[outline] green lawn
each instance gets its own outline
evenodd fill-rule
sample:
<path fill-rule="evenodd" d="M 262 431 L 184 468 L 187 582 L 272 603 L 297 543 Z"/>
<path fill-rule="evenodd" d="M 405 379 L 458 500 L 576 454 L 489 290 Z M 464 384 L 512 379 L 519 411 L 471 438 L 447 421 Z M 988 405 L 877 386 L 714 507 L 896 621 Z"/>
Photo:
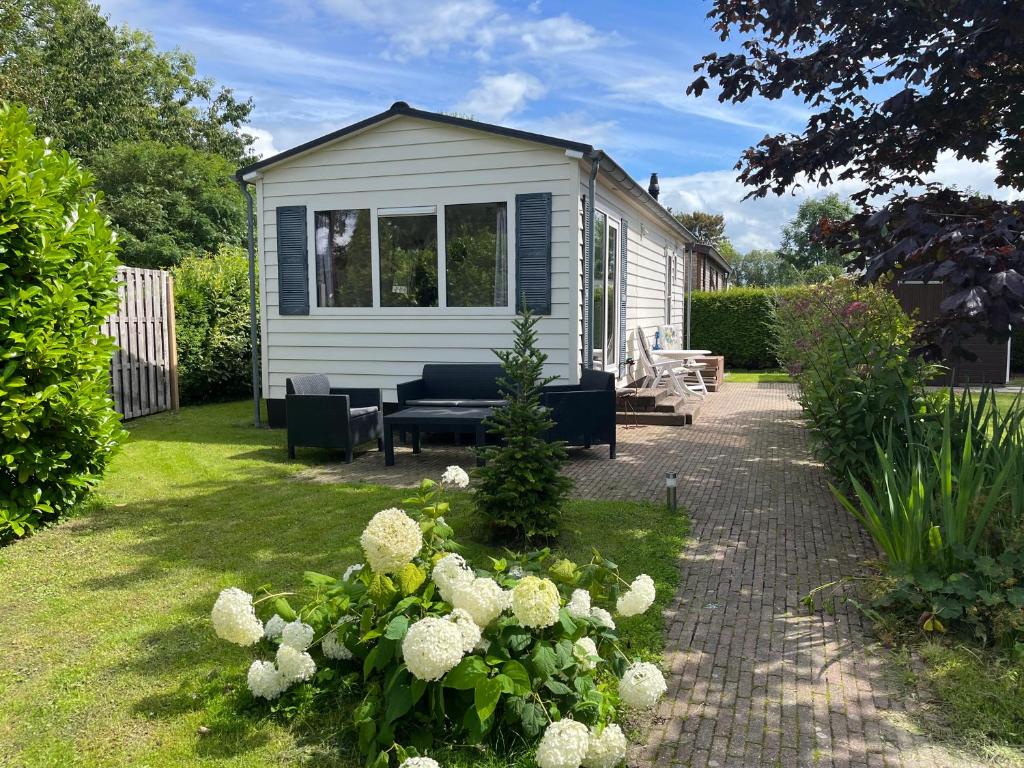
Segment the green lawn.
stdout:
<path fill-rule="evenodd" d="M 304 462 L 286 462 L 282 432 L 251 428 L 248 402 L 186 409 L 130 423 L 131 436 L 91 505 L 81 516 L 0 551 L 0 648 L 0 766 L 219 766 L 356 765 L 342 716 L 286 725 L 267 716 L 258 705 L 245 710 L 244 673 L 252 659 L 250 652 L 215 639 L 207 614 L 219 590 L 224 586 L 298 588 L 304 569 L 335 573 L 361 558 L 356 539 L 366 521 L 381 508 L 398 505 L 407 492 L 377 487 L 318 484 L 301 478 Z M 579 501 L 568 506 L 560 548 L 570 557 L 588 560 L 592 543 L 619 563 L 624 575 L 649 572 L 659 587 L 659 602 L 647 615 L 622 622 L 623 640 L 642 656 L 656 657 L 663 647 L 660 613 L 676 588 L 685 521 L 649 504 Z M 466 496 L 456 497 L 449 520 L 474 557 L 488 550 L 474 538 L 474 520 Z M 459 764 L 503 766 L 501 759 L 462 757 Z M 306 452 L 305 462 L 332 461 L 327 453 Z"/>
<path fill-rule="evenodd" d="M 783 371 L 746 371 L 726 370 L 725 382 L 754 383 L 787 383 L 793 380 L 791 376 Z"/>

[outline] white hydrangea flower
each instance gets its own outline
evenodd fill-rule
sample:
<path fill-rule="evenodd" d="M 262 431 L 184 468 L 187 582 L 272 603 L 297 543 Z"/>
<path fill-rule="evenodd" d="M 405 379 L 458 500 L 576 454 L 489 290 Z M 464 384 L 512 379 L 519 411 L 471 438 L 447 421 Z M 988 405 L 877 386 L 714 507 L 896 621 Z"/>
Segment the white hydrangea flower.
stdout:
<path fill-rule="evenodd" d="M 553 625 L 558 619 L 559 611 L 559 596 L 557 588 L 552 581 L 531 575 L 525 577 L 517 583 L 512 592 L 512 610 L 521 625 L 532 628 L 542 628 Z"/>
<path fill-rule="evenodd" d="M 240 589 L 232 587 L 221 591 L 211 611 L 211 619 L 216 635 L 229 642 L 244 646 L 251 646 L 264 637 L 264 625 L 255 614 L 252 595 Z"/>
<path fill-rule="evenodd" d="M 591 727 L 589 737 L 588 750 L 582 764 L 585 768 L 614 768 L 626 758 L 627 744 L 626 738 L 621 729 L 617 724 L 612 723 L 605 726 L 599 735 L 596 727 Z"/>
<path fill-rule="evenodd" d="M 287 687 L 287 683 L 276 667 L 272 662 L 258 660 L 253 662 L 248 671 L 247 680 L 248 687 L 253 696 L 272 700 L 280 696 Z"/>
<path fill-rule="evenodd" d="M 460 488 L 465 488 L 469 485 L 470 479 L 468 473 L 460 467 L 456 465 L 449 465 L 441 478 L 441 483 L 444 485 L 454 486 Z"/>
<path fill-rule="evenodd" d="M 283 644 L 278 648 L 277 659 L 277 667 L 283 679 L 288 683 L 309 680 L 317 669 L 315 663 L 310 655 L 290 645 Z"/>
<path fill-rule="evenodd" d="M 349 660 L 353 657 L 352 653 L 345 645 L 341 636 L 339 636 L 339 631 L 343 630 L 345 624 L 355 621 L 357 617 L 351 616 L 345 616 L 339 623 L 339 625 L 331 629 L 321 640 L 321 647 L 322 651 L 327 658 L 338 660 Z"/>
<path fill-rule="evenodd" d="M 500 615 L 505 610 L 507 599 L 504 590 L 491 578 L 475 578 L 471 582 L 459 584 L 454 588 L 451 601 L 454 607 L 466 611 L 477 625 L 484 628 Z"/>
<path fill-rule="evenodd" d="M 436 586 L 441 597 L 447 602 L 451 603 L 454 589 L 461 584 L 471 583 L 475 577 L 473 572 L 460 555 L 452 553 L 444 556 L 433 567 L 431 577 Z"/>
<path fill-rule="evenodd" d="M 656 595 L 655 585 L 651 577 L 645 574 L 641 574 L 635 578 L 627 592 L 618 598 L 616 607 L 618 612 L 621 616 L 628 617 L 644 613 L 654 602 Z"/>
<path fill-rule="evenodd" d="M 572 618 L 581 619 L 589 617 L 591 610 L 591 597 L 589 591 L 582 589 L 576 589 L 573 592 L 569 601 L 566 606 L 567 612 Z"/>
<path fill-rule="evenodd" d="M 588 751 L 589 733 L 587 726 L 571 719 L 566 718 L 549 724 L 537 748 L 535 759 L 539 768 L 579 768 Z"/>
<path fill-rule="evenodd" d="M 361 535 L 360 542 L 369 565 L 375 573 L 394 573 L 413 560 L 422 547 L 422 533 L 418 524 L 401 509 L 389 508 L 378 513 L 371 519 Z"/>
<path fill-rule="evenodd" d="M 598 625 L 611 629 L 615 629 L 615 624 L 611 615 L 608 611 L 599 607 L 592 607 L 590 613 L 591 619 Z"/>
<path fill-rule="evenodd" d="M 455 624 L 461 632 L 463 640 L 463 652 L 467 654 L 472 652 L 477 645 L 481 640 L 481 629 L 474 620 L 471 614 L 465 610 L 460 608 L 455 608 L 446 618 Z"/>
<path fill-rule="evenodd" d="M 356 563 L 349 566 L 346 569 L 343 575 L 342 580 L 346 582 L 350 580 L 354 575 L 361 571 L 364 567 L 364 563 Z"/>
<path fill-rule="evenodd" d="M 436 681 L 459 663 L 463 656 L 463 634 L 456 624 L 445 619 L 434 617 L 427 617 L 416 622 L 410 627 L 402 643 L 402 653 L 408 669 L 416 678 L 428 681 Z"/>
<path fill-rule="evenodd" d="M 635 662 L 627 668 L 619 684 L 619 698 L 626 707 L 637 709 L 645 709 L 653 706 L 667 690 L 667 684 L 661 671 L 654 664 L 647 662 Z"/>
<path fill-rule="evenodd" d="M 279 639 L 286 624 L 285 620 L 276 613 L 267 622 L 264 628 L 264 637 L 273 640 Z"/>
<path fill-rule="evenodd" d="M 428 757 L 412 757 L 401 763 L 400 768 L 440 768 L 439 763 L 433 759 Z"/>
<path fill-rule="evenodd" d="M 597 662 L 590 657 L 598 657 L 599 655 L 594 641 L 588 637 L 583 637 L 574 642 L 574 654 L 578 661 L 579 668 L 584 671 L 589 671 L 595 669 Z"/>
<path fill-rule="evenodd" d="M 282 630 L 281 635 L 281 644 L 290 646 L 300 651 L 304 651 L 312 643 L 314 635 L 314 628 L 298 619 L 285 625 Z"/>
<path fill-rule="evenodd" d="M 473 650 L 478 653 L 486 654 L 491 646 L 491 641 L 485 638 L 481 638 L 481 639 L 476 645 Z"/>

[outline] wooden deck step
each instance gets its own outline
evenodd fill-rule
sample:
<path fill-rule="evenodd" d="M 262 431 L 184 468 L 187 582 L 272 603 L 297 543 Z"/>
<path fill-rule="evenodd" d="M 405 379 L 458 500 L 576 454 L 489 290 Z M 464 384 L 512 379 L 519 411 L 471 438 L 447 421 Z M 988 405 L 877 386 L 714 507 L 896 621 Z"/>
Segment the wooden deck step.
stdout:
<path fill-rule="evenodd" d="M 660 400 L 655 410 L 645 411 L 635 411 L 629 408 L 616 412 L 616 423 L 624 425 L 648 425 L 683 426 L 692 424 L 698 414 L 703 401 L 693 398 L 687 398 L 671 395 Z"/>
<path fill-rule="evenodd" d="M 631 388 L 617 390 L 617 411 L 643 412 L 655 410 L 658 404 L 671 397 L 675 397 L 674 393 L 666 387 L 657 388 Z"/>

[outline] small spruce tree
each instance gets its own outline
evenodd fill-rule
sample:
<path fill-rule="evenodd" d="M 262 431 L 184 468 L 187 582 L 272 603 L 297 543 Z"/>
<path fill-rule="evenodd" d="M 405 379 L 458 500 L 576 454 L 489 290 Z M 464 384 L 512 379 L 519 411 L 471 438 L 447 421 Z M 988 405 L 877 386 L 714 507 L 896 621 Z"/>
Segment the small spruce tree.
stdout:
<path fill-rule="evenodd" d="M 478 470 L 474 493 L 475 506 L 490 522 L 496 535 L 505 539 L 532 539 L 553 537 L 558 534 L 561 508 L 572 487 L 572 481 L 561 475 L 559 471 L 568 458 L 563 443 L 547 441 L 546 433 L 553 425 L 548 409 L 541 404 L 541 389 L 557 377 L 543 377 L 542 372 L 547 355 L 537 349 L 536 316 L 526 309 L 514 320 L 515 338 L 512 350 L 495 351 L 505 371 L 498 384 L 508 404 L 496 411 L 489 423 L 490 433 L 500 437 L 500 445 L 480 449 L 487 464 Z"/>

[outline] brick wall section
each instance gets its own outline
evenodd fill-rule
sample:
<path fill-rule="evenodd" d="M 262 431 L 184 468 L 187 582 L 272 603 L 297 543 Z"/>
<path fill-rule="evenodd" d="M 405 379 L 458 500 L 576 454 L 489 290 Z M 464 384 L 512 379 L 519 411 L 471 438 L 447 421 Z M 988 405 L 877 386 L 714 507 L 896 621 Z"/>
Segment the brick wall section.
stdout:
<path fill-rule="evenodd" d="M 871 644 L 866 624 L 854 609 L 839 605 L 836 615 L 808 614 L 799 601 L 811 588 L 857 572 L 860 562 L 874 551 L 860 528 L 831 498 L 823 468 L 810 457 L 792 385 L 730 383 L 723 391 L 708 396 L 697 423 L 689 427 L 618 427 L 619 459 L 609 462 L 605 447 L 575 453 L 566 473 L 576 480 L 576 494 L 582 498 L 664 500 L 664 472 L 679 472 L 679 498 L 692 517 L 692 538 L 680 561 L 680 589 L 666 613 L 668 695 L 644 724 L 650 723 L 646 744 L 631 751 L 629 766 L 705 767 L 878 766 L 970 766 L 975 764 L 919 736 L 897 695 L 885 683 L 880 654 Z M 396 467 L 386 468 L 376 450 L 360 457 L 353 465 L 329 464 L 310 469 L 315 480 L 414 485 L 422 476 L 438 477 L 448 463 L 470 464 L 468 449 L 426 445 L 419 457 L 399 448 Z"/>

